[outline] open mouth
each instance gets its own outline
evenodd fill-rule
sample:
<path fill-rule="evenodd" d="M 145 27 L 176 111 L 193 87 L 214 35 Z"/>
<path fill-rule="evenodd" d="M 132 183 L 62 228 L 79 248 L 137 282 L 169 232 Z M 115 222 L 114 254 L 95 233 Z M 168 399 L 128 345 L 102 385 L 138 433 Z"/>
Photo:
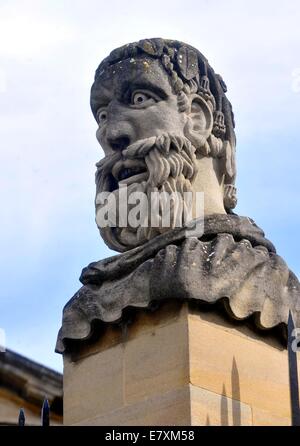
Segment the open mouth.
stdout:
<path fill-rule="evenodd" d="M 117 162 L 112 171 L 113 176 L 118 183 L 124 185 L 128 185 L 134 182 L 138 182 L 146 180 L 148 176 L 148 172 L 146 166 L 144 162 L 140 160 L 136 161 L 137 160 L 128 160 L 122 161 Z"/>
<path fill-rule="evenodd" d="M 141 167 L 129 168 L 125 168 L 121 170 L 118 176 L 118 180 L 122 182 L 125 180 L 127 180 L 133 177 L 140 177 L 141 175 L 146 173 L 146 169 L 140 166 Z"/>

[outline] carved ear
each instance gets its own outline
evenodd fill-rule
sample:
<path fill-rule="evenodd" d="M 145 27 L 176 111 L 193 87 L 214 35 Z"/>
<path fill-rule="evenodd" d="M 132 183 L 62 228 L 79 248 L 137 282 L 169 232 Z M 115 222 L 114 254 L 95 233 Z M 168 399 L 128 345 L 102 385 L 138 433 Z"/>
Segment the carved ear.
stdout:
<path fill-rule="evenodd" d="M 193 124 L 192 129 L 193 131 L 198 133 L 206 139 L 211 133 L 213 126 L 213 115 L 211 110 L 207 103 L 200 96 L 196 95 L 191 97 L 190 109 L 190 113 L 189 115 Z"/>
<path fill-rule="evenodd" d="M 213 126 L 213 115 L 211 110 L 209 106 L 201 97 L 197 95 L 190 96 L 190 104 L 187 121 L 185 129 L 185 134 L 190 140 L 196 149 L 200 149 L 207 146 L 206 142 L 208 138 L 211 134 Z"/>

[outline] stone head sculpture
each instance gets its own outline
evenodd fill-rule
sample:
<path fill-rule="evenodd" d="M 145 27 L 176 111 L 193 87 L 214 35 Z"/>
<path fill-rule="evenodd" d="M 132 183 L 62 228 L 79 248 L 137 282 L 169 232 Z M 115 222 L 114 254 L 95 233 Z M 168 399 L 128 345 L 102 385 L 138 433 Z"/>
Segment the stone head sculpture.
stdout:
<path fill-rule="evenodd" d="M 226 96 L 226 85 L 220 76 L 214 72 L 207 60 L 197 49 L 178 41 L 155 38 L 144 40 L 124 46 L 115 50 L 99 64 L 91 91 L 91 108 L 98 125 L 97 138 L 106 156 L 97 164 L 96 183 L 96 218 L 102 237 L 111 248 L 122 252 L 144 243 L 167 229 L 159 225 L 154 228 L 149 225 L 133 227 L 129 224 L 103 227 L 97 220 L 97 214 L 104 204 L 98 197 L 104 192 L 113 194 L 117 202 L 121 201 L 120 194 L 121 187 L 127 185 L 128 197 L 132 192 L 141 191 L 148 195 L 154 191 L 183 194 L 185 192 L 204 192 L 204 215 L 230 213 L 236 204 L 236 189 L 234 185 L 236 173 L 234 120 L 231 105 Z"/>

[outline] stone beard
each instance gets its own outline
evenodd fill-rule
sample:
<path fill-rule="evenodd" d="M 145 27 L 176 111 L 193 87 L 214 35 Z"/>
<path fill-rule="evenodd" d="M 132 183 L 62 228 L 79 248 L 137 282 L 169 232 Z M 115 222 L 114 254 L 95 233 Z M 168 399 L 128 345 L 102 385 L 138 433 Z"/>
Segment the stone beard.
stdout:
<path fill-rule="evenodd" d="M 186 74 L 189 79 L 180 78 L 170 57 L 166 53 L 158 58 L 151 57 L 143 50 L 136 58 L 123 56 L 119 61 L 98 68 L 92 89 L 91 100 L 92 109 L 98 123 L 97 138 L 104 150 L 106 156 L 97 164 L 96 183 L 96 220 L 101 235 L 110 248 L 122 252 L 142 244 L 156 236 L 178 226 L 182 227 L 195 216 L 195 191 L 205 192 L 195 184 L 198 172 L 198 165 L 202 158 L 212 158 L 218 162 L 216 180 L 222 195 L 221 202 L 211 213 L 217 212 L 224 213 L 234 207 L 236 203 L 234 151 L 235 145 L 231 107 L 227 100 L 227 126 L 230 131 L 226 130 L 224 114 L 220 110 L 221 96 L 225 104 L 224 83 L 210 71 L 210 76 L 218 87 L 214 87 L 218 94 L 213 95 L 209 87 L 208 66 L 201 79 L 198 72 L 193 78 Z M 124 200 L 120 193 L 122 186 L 127 186 L 127 212 L 130 213 L 134 205 L 130 197 L 137 192 L 143 192 L 148 199 L 147 219 L 138 225 L 120 225 L 119 203 Z M 103 211 L 108 205 L 103 193 L 112 193 L 116 204 L 115 221 L 103 225 Z M 157 223 L 155 228 L 150 219 L 153 213 L 151 197 L 152 192 L 160 193 L 160 198 L 157 210 Z M 162 225 L 165 208 L 165 193 L 172 197 L 170 209 L 170 226 Z M 187 202 L 186 193 L 191 193 L 192 198 Z M 178 62 L 182 61 L 184 54 L 178 55 Z"/>
<path fill-rule="evenodd" d="M 151 227 L 151 194 L 156 191 L 160 194 L 166 193 L 182 199 L 180 203 L 175 203 L 170 209 L 170 223 L 174 226 L 182 226 L 186 223 L 185 218 L 189 213 L 184 200 L 184 193 L 188 192 L 193 193 L 192 184 L 197 172 L 195 149 L 188 139 L 178 136 L 165 134 L 160 137 L 154 137 L 139 141 L 130 146 L 121 153 L 116 154 L 104 159 L 98 166 L 96 204 L 96 219 L 97 223 L 97 212 L 104 205 L 98 204 L 97 198 L 101 192 L 111 191 L 115 196 L 116 209 L 119 210 L 119 202 L 120 188 L 113 189 L 116 179 L 120 178 L 119 184 L 127 185 L 127 196 L 129 202 L 131 194 L 138 192 L 144 193 L 148 199 L 147 220 L 144 224 L 137 227 L 130 226 L 130 222 L 126 227 L 106 228 L 99 227 L 102 236 L 113 246 L 120 244 L 120 250 L 123 250 L 123 246 L 134 247 L 145 242 L 153 237 L 170 229 L 162 224 L 164 208 L 162 200 L 157 204 L 158 216 L 157 227 Z M 127 171 L 135 174 L 122 180 L 122 173 L 126 175 Z M 128 202 L 127 207 L 129 213 L 134 206 Z"/>

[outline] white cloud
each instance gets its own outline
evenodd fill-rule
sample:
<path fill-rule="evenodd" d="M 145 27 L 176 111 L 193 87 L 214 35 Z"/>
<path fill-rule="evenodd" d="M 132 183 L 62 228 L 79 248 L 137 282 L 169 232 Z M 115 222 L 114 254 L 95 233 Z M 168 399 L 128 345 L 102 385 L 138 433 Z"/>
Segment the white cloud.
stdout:
<path fill-rule="evenodd" d="M 0 94 L 5 92 L 7 88 L 7 84 L 6 71 L 5 73 L 4 69 L 0 68 Z"/>
<path fill-rule="evenodd" d="M 1 6 L 0 11 L 0 56 L 5 56 L 11 58 L 20 58 L 35 57 L 42 52 L 61 43 L 71 42 L 74 38 L 75 32 L 74 28 L 57 18 L 56 21 L 47 18 L 47 15 L 37 11 L 37 8 L 30 9 L 30 2 L 25 1 L 21 2 L 12 1 Z"/>
<path fill-rule="evenodd" d="M 299 93 L 300 91 L 300 67 L 296 68 L 292 71 L 292 89 L 295 93 Z"/>

